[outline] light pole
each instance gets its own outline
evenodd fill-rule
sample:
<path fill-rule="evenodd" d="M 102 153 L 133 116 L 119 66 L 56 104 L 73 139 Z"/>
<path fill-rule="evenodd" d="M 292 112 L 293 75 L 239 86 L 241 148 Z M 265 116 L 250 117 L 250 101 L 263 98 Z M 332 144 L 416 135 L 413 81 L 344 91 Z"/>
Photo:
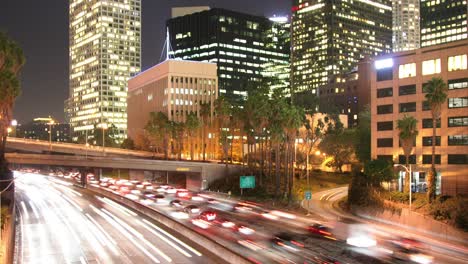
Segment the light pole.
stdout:
<path fill-rule="evenodd" d="M 52 133 L 51 128 L 52 130 L 52 125 L 55 123 L 54 120 L 50 120 L 48 124 L 49 126 L 49 152 L 51 152 L 52 148 L 51 140 L 52 138 Z"/>
<path fill-rule="evenodd" d="M 411 164 L 409 165 L 409 169 L 405 166 L 401 164 L 394 164 L 394 167 L 396 167 L 400 166 L 406 170 L 409 174 L 409 180 L 410 184 L 409 189 L 409 209 L 411 212 L 412 202 L 412 185 L 411 187 L 412 181 L 412 173 Z"/>

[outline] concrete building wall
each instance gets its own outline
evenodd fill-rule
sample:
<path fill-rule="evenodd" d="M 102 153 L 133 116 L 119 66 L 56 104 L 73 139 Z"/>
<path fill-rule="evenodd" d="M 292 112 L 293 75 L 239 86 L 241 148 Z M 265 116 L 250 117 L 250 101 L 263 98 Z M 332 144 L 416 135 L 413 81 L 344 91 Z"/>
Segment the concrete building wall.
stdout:
<path fill-rule="evenodd" d="M 431 162 L 424 161 L 424 155 L 431 155 L 431 146 L 423 143 L 423 137 L 432 137 L 432 128 L 425 125 L 424 119 L 431 119 L 431 111 L 422 109 L 425 96 L 422 85 L 434 77 L 441 77 L 444 81 L 449 83 L 448 98 L 447 102 L 442 105 L 441 126 L 436 129 L 436 135 L 440 137 L 440 146 L 436 146 L 436 154 L 440 156 L 441 162 L 435 166 L 437 170 L 441 175 L 441 194 L 468 193 L 468 166 L 467 162 L 468 146 L 465 139 L 458 145 L 448 145 L 449 136 L 459 135 L 468 137 L 468 121 L 458 126 L 449 125 L 449 118 L 457 117 L 468 118 L 468 108 L 466 104 L 468 100 L 468 71 L 467 66 L 468 40 L 464 40 L 447 44 L 429 47 L 407 52 L 401 52 L 375 58 L 375 63 L 371 70 L 371 97 L 372 137 L 371 150 L 372 158 L 391 158 L 395 163 L 399 163 L 399 155 L 403 155 L 403 150 L 399 146 L 398 130 L 395 122 L 406 114 L 412 116 L 418 120 L 417 126 L 419 133 L 412 153 L 416 158 L 413 170 L 418 181 L 425 181 L 424 176 L 429 170 Z M 400 95 L 400 86 L 415 85 L 415 92 L 405 95 Z M 409 112 L 403 112 L 399 109 L 401 103 L 415 103 L 416 108 Z M 453 155 L 461 155 L 461 164 L 453 164 Z M 388 105 L 388 113 L 378 112 L 378 107 Z M 383 76 L 387 70 L 387 80 L 377 81 L 377 75 Z M 386 144 L 378 145 L 379 139 L 389 139 Z M 458 108 L 449 107 L 449 102 L 459 104 Z M 461 98 L 459 102 L 452 102 L 453 98 Z M 386 95 L 382 94 L 384 88 L 388 88 Z M 382 130 L 386 123 L 388 125 L 387 130 Z M 437 60 L 432 63 L 427 62 L 432 60 Z M 454 89 L 454 82 L 458 88 Z M 379 132 L 378 125 L 382 126 Z M 453 69 L 454 65 L 458 69 Z"/>

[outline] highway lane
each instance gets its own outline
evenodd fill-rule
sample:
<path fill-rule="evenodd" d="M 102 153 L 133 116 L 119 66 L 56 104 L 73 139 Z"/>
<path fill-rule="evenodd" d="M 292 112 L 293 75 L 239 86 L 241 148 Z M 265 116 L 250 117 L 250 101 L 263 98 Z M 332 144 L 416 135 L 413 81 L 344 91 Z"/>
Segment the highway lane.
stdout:
<path fill-rule="evenodd" d="M 346 221 L 366 224 L 372 227 L 381 234 L 388 237 L 398 234 L 402 236 L 408 236 L 424 242 L 428 247 L 432 255 L 435 259 L 434 263 L 468 263 L 468 249 L 462 246 L 459 246 L 442 241 L 436 238 L 423 235 L 404 226 L 398 227 L 395 223 L 387 224 L 378 221 L 382 221 L 386 219 L 371 219 L 367 220 L 350 214 L 338 209 L 333 206 L 334 202 L 338 201 L 347 195 L 348 189 L 347 187 L 340 187 L 317 193 L 313 198 L 309 206 L 310 210 L 319 215 L 323 218 L 329 221 Z M 303 201 L 303 208 L 307 205 L 305 201 Z"/>
<path fill-rule="evenodd" d="M 124 207 L 105 198 L 81 193 L 68 183 L 44 175 L 16 173 L 16 197 L 20 219 L 21 241 L 18 259 L 19 263 L 222 263 L 221 260 L 207 252 L 176 237 L 149 220 Z"/>

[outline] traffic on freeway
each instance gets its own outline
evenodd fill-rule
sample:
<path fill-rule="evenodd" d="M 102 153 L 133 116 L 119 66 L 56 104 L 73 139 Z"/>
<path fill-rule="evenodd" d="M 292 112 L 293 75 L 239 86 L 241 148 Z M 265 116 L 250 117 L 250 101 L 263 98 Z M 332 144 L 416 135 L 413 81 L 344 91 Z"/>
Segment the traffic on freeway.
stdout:
<path fill-rule="evenodd" d="M 82 193 L 69 182 L 57 178 L 30 172 L 15 172 L 16 195 L 19 218 L 19 245 L 17 255 L 17 263 L 185 263 L 222 263 L 220 259 L 206 252 L 187 241 L 180 239 L 149 219 L 104 197 L 94 196 Z"/>
<path fill-rule="evenodd" d="M 370 225 L 349 221 L 321 221 L 317 218 L 308 218 L 290 213 L 266 208 L 259 204 L 205 192 L 196 193 L 177 186 L 133 180 L 108 178 L 95 179 L 94 175 L 88 173 L 88 185 L 124 197 L 154 210 L 169 217 L 226 247 L 255 263 L 428 263 L 464 263 L 455 261 L 451 262 L 432 254 L 431 249 L 425 242 L 403 234 L 399 235 L 375 229 Z M 118 225 L 125 219 L 127 226 L 144 229 L 153 227 L 144 220 L 132 219 L 131 210 L 105 197 L 94 196 L 86 198 L 104 208 L 100 208 L 93 204 L 88 210 L 94 217 L 109 218 L 108 210 L 112 215 L 122 214 L 122 219 L 113 221 Z M 69 188 L 66 193 L 76 197 L 67 197 L 73 202 L 83 199 L 73 187 L 65 185 L 82 180 L 78 172 L 51 171 L 41 179 L 56 189 Z M 180 263 L 204 263 L 201 256 L 182 259 Z M 141 250 L 140 257 L 151 259 Z M 135 261 L 130 254 L 127 261 Z M 162 258 L 156 252 L 154 257 Z M 121 225 L 121 229 L 125 231 L 125 225 Z M 91 251 L 90 256 L 97 255 Z M 173 252 L 174 256 L 181 253 Z M 77 207 L 69 202 L 71 207 Z M 127 244 L 133 244 L 131 239 Z M 166 249 L 163 244 L 159 247 Z M 75 252 L 75 256 L 81 255 Z"/>

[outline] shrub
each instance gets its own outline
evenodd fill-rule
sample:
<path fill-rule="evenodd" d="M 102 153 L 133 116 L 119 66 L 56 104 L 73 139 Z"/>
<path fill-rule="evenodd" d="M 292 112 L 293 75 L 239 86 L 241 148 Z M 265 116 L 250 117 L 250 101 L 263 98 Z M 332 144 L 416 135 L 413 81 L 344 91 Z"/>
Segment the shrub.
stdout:
<path fill-rule="evenodd" d="M 455 197 L 441 196 L 430 205 L 430 213 L 436 220 L 445 221 L 453 225 L 466 231 L 468 231 L 468 199 L 461 197 Z"/>

